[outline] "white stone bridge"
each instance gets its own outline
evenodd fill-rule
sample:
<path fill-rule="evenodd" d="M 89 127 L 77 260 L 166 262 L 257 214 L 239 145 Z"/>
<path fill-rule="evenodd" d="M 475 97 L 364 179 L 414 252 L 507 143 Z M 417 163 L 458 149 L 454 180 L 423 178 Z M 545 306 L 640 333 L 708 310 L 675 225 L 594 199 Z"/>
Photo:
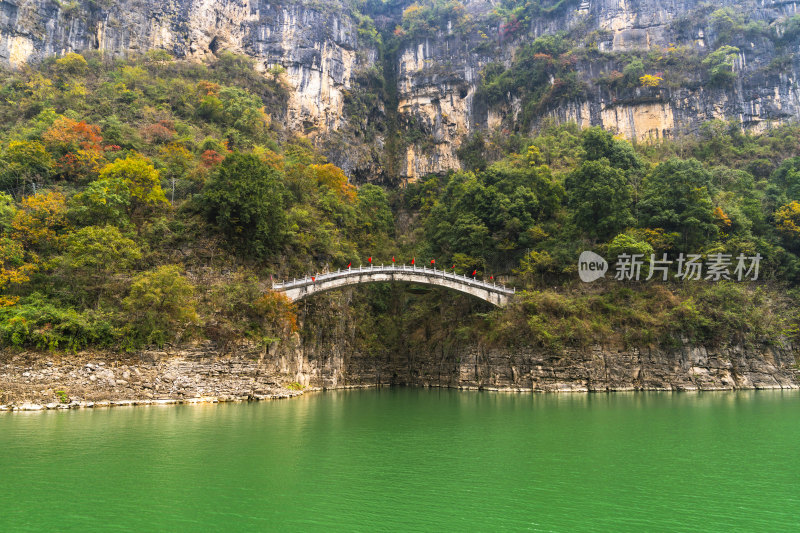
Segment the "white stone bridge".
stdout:
<path fill-rule="evenodd" d="M 410 266 L 385 266 L 381 265 L 348 269 L 311 276 L 282 283 L 278 282 L 273 283 L 273 291 L 284 293 L 290 300 L 295 301 L 320 292 L 352 285 L 377 282 L 403 282 L 439 286 L 474 296 L 496 306 L 504 307 L 515 293 L 515 289 L 509 289 L 501 284 L 491 283 L 433 268 Z"/>

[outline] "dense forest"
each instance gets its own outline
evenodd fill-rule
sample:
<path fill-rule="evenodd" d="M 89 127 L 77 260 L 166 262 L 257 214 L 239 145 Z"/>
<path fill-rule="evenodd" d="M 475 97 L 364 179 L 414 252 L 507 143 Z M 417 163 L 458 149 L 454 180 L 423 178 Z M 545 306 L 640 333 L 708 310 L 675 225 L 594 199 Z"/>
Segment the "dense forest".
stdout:
<path fill-rule="evenodd" d="M 209 340 L 223 350 L 248 342 L 264 347 L 339 334 L 349 337 L 353 348 L 378 357 L 396 350 L 442 349 L 456 342 L 538 346 L 559 355 L 566 348 L 603 344 L 634 345 L 783 343 L 798 336 L 798 276 L 800 265 L 800 127 L 789 123 L 752 136 L 733 123 L 707 122 L 700 135 L 636 146 L 599 128 L 581 129 L 574 125 L 546 126 L 534 135 L 505 132 L 475 133 L 460 148 L 461 171 L 428 176 L 397 189 L 367 183 L 357 188 L 306 139 L 284 128 L 279 120 L 290 90 L 280 67 L 258 74 L 248 58 L 223 51 L 209 63 L 179 61 L 161 50 L 137 58 L 110 60 L 99 55 L 71 53 L 3 76 L 0 98 L 0 345 L 41 350 L 128 350 Z M 467 297 L 428 288 L 371 285 L 367 290 L 326 293 L 298 306 L 269 290 L 271 280 L 364 263 L 369 256 L 375 263 L 429 261 L 464 274 L 498 278 L 521 292 L 510 307 L 497 311 Z M 612 276 L 588 286 L 577 279 L 577 258 L 586 249 L 612 259 L 622 253 L 762 256 L 759 281 L 616 281 Z M 506 83 L 499 73 L 492 83 Z"/>

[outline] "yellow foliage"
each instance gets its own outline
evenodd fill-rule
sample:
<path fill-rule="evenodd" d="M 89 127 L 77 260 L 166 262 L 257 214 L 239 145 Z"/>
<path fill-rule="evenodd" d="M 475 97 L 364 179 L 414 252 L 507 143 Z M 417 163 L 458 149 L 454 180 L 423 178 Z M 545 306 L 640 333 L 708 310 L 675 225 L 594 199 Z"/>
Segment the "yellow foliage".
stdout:
<path fill-rule="evenodd" d="M 44 101 L 54 96 L 55 92 L 52 81 L 38 72 L 31 75 L 29 80 L 26 84 L 26 90 L 34 101 Z"/>
<path fill-rule="evenodd" d="M 79 83 L 74 83 L 69 86 L 68 95 L 74 97 L 83 97 L 88 94 L 88 90 L 83 84 Z"/>
<path fill-rule="evenodd" d="M 173 142 L 159 149 L 159 154 L 166 164 L 173 169 L 179 169 L 183 171 L 191 167 L 194 161 L 194 157 L 192 153 L 181 144 Z"/>
<path fill-rule="evenodd" d="M 109 164 L 100 171 L 99 180 L 111 183 L 122 183 L 128 190 L 132 199 L 143 205 L 154 206 L 169 203 L 161 187 L 159 173 L 147 159 L 138 154 L 133 154 L 123 159 L 119 159 Z"/>
<path fill-rule="evenodd" d="M 732 222 L 725 212 L 723 211 L 721 207 L 716 207 L 713 214 L 715 218 L 716 223 L 723 228 L 729 228 L 732 224 Z"/>
<path fill-rule="evenodd" d="M 658 87 L 663 78 L 659 76 L 649 75 L 651 74 L 646 74 L 640 77 L 640 82 L 643 87 Z"/>
<path fill-rule="evenodd" d="M 272 123 L 271 115 L 266 112 L 266 107 L 262 105 L 259 109 L 260 117 L 263 122 L 264 128 L 268 130 Z"/>
<path fill-rule="evenodd" d="M 56 66 L 56 70 L 63 74 L 79 75 L 84 74 L 88 71 L 88 64 L 84 57 L 80 54 L 72 52 L 74 53 L 69 53 L 55 61 Z"/>
<path fill-rule="evenodd" d="M 32 255 L 28 257 L 21 243 L 8 238 L 2 238 L 0 241 L 0 290 L 3 290 L 10 285 L 18 285 L 30 281 L 30 276 L 37 268 L 35 263 L 36 257 Z M 4 296 L 0 298 L 0 307 L 12 305 L 17 302 L 13 297 Z"/>
<path fill-rule="evenodd" d="M 264 147 L 256 145 L 253 149 L 252 153 L 265 163 L 270 166 L 281 171 L 284 168 L 285 160 L 284 156 Z"/>
<path fill-rule="evenodd" d="M 16 240 L 34 246 L 51 242 L 55 239 L 56 230 L 66 225 L 66 206 L 64 194 L 56 192 L 46 192 L 26 197 L 22 200 L 20 208 L 12 221 L 12 235 Z"/>
<path fill-rule="evenodd" d="M 0 307 L 9 307 L 14 305 L 19 301 L 19 297 L 17 296 L 0 296 Z"/>
<path fill-rule="evenodd" d="M 775 219 L 777 223 L 777 229 L 786 236 L 796 238 L 800 238 L 800 202 L 794 201 L 778 209 L 775 214 Z"/>
<path fill-rule="evenodd" d="M 423 8 L 419 5 L 415 3 L 408 7 L 403 11 L 402 18 L 406 20 L 418 14 Z"/>
<path fill-rule="evenodd" d="M 536 166 L 542 163 L 543 160 L 540 149 L 534 145 L 529 146 L 527 151 L 526 158 L 530 166 Z"/>

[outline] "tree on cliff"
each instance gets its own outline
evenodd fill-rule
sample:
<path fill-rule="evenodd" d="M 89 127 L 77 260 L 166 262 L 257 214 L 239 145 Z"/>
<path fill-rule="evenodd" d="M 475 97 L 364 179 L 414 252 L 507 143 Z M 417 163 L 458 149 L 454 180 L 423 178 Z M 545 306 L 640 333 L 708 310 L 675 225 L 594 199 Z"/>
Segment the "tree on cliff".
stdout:
<path fill-rule="evenodd" d="M 284 243 L 287 229 L 287 220 L 284 208 L 284 195 L 285 191 L 280 172 L 274 168 L 264 163 L 256 156 L 236 153 L 226 158 L 204 188 L 201 199 L 201 203 L 209 220 L 229 239 L 232 244 L 247 254 L 258 258 L 262 258 L 276 254 L 280 245 Z"/>
<path fill-rule="evenodd" d="M 121 302 L 129 318 L 126 326 L 125 345 L 129 349 L 151 344 L 162 345 L 169 341 L 178 340 L 188 326 L 199 321 L 193 298 L 195 287 L 183 276 L 181 267 L 177 265 L 164 265 L 136 276 L 131 284 L 129 295 Z"/>
<path fill-rule="evenodd" d="M 706 243 L 717 231 L 713 214 L 714 210 L 709 190 L 711 186 L 711 175 L 696 159 L 682 160 L 674 158 L 658 165 L 646 181 L 643 198 L 639 205 L 642 225 L 651 228 L 661 228 L 668 232 L 678 232 L 682 237 L 682 243 L 685 250 L 694 250 Z"/>
<path fill-rule="evenodd" d="M 635 222 L 630 209 L 631 201 L 630 188 L 622 170 L 612 167 L 606 158 L 595 161 L 586 161 L 568 176 L 565 185 L 568 195 L 568 205 L 572 211 L 575 224 L 587 235 L 596 239 L 607 240 Z"/>

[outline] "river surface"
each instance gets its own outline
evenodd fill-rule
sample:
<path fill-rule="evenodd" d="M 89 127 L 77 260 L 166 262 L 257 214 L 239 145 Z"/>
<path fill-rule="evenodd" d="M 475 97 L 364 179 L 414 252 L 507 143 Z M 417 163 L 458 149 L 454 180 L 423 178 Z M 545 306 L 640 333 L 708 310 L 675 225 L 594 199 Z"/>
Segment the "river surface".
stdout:
<path fill-rule="evenodd" d="M 800 392 L 636 393 L 543 395 L 398 388 L 390 389 L 314 393 L 290 400 L 245 404 L 117 408 L 90 410 L 0 414 L 0 531 L 225 531 L 388 530 L 675 531 L 800 531 Z"/>

